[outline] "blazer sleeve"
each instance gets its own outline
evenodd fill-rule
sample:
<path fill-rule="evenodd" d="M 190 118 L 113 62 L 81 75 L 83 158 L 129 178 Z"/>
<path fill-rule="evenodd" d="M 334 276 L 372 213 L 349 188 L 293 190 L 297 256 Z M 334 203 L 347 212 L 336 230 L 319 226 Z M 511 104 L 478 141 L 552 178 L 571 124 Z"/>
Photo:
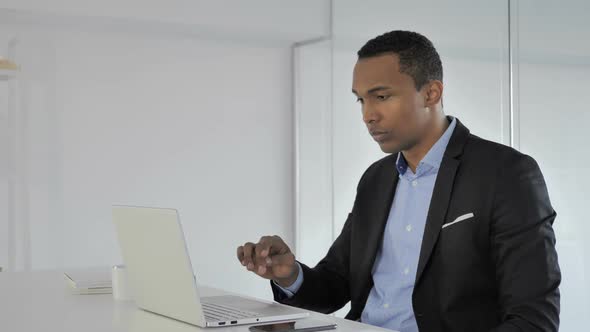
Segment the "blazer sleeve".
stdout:
<path fill-rule="evenodd" d="M 352 210 L 349 214 L 341 232 L 328 251 L 327 255 L 313 268 L 301 263 L 304 279 L 302 285 L 294 296 L 289 298 L 271 281 L 271 285 L 275 301 L 285 304 L 327 314 L 332 313 L 340 309 L 351 300 L 350 285 L 350 279 L 351 233 L 352 225 L 357 215 L 358 203 L 361 198 L 359 193 L 365 185 L 366 179 L 379 162 L 376 162 L 368 168 L 362 176 L 357 187 L 357 191 Z"/>
<path fill-rule="evenodd" d="M 287 298 L 281 290 L 271 281 L 271 285 L 275 301 L 285 304 L 310 310 L 323 313 L 331 313 L 341 308 L 350 300 L 349 281 L 350 235 L 351 224 L 353 216 L 351 212 L 349 215 L 341 233 L 332 245 L 327 254 L 313 269 L 300 262 L 302 268 L 304 280 L 300 288 L 293 297 Z"/>
<path fill-rule="evenodd" d="M 497 332 L 520 331 L 558 331 L 560 303 L 559 285 L 562 280 L 555 247 L 556 240 L 552 226 L 556 216 L 549 199 L 544 178 L 536 162 L 530 156 L 515 154 L 505 159 L 497 181 L 490 229 L 491 235 L 491 253 L 495 266 L 501 324 L 493 330 Z"/>

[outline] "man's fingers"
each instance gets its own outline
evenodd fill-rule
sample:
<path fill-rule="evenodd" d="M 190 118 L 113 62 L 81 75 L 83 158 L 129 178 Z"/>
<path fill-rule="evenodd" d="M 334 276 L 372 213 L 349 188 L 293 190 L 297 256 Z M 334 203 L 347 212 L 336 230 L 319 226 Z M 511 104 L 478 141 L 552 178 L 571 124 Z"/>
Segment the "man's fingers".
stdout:
<path fill-rule="evenodd" d="M 249 271 L 254 269 L 254 263 L 253 259 L 255 243 L 247 242 L 243 247 L 244 254 L 243 265 L 247 267 Z"/>
<path fill-rule="evenodd" d="M 261 238 L 259 242 L 262 246 L 260 250 L 260 253 L 262 257 L 279 254 L 285 254 L 290 252 L 289 248 L 282 239 L 278 236 L 274 235 L 275 236 L 266 236 Z"/>
<path fill-rule="evenodd" d="M 237 257 L 239 262 L 243 265 L 245 265 L 244 258 L 244 248 L 243 246 L 239 246 L 237 249 Z"/>
<path fill-rule="evenodd" d="M 258 243 L 255 248 L 255 256 L 254 260 L 256 267 L 255 272 L 260 275 L 264 275 L 266 272 L 266 258 L 268 258 L 268 254 L 270 247 L 272 243 L 269 237 L 262 237 Z"/>
<path fill-rule="evenodd" d="M 273 242 L 274 238 L 270 236 L 263 236 L 259 241 L 256 247 L 256 252 L 257 256 L 263 257 L 267 257 L 269 254 L 273 245 Z"/>

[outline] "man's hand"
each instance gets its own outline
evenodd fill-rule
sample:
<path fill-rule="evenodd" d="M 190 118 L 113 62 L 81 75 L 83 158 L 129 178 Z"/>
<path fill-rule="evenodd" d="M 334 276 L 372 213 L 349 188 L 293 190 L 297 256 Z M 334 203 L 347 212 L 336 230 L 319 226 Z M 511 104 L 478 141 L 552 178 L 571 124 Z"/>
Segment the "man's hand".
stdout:
<path fill-rule="evenodd" d="M 280 237 L 276 236 L 263 236 L 256 244 L 249 242 L 237 248 L 237 257 L 241 264 L 251 271 L 264 278 L 273 280 L 283 287 L 287 287 L 293 284 L 297 279 L 299 270 L 295 261 L 295 257 L 290 249 Z"/>

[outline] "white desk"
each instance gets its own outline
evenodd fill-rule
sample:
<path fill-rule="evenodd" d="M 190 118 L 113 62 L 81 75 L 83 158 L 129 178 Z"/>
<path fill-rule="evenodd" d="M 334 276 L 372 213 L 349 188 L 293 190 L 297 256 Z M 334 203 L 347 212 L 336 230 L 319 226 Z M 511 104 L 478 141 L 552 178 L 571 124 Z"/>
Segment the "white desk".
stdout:
<path fill-rule="evenodd" d="M 56 271 L 44 271 L 42 272 L 20 272 L 16 273 L 6 272 L 0 273 L 0 331 L 5 332 L 75 332 L 81 331 L 88 332 L 125 332 L 129 331 L 138 332 L 150 331 L 167 332 L 191 332 L 205 330 L 200 328 L 137 309 L 132 301 L 114 301 L 111 295 L 74 295 L 70 294 L 63 277 L 63 273 Z M 313 312 L 312 317 L 336 322 L 339 326 L 335 331 L 348 332 L 367 332 L 392 331 Z M 248 331 L 248 326 L 234 326 L 229 327 L 206 329 L 213 332 L 236 331 Z M 205 288 L 201 289 L 202 296 L 221 294 L 219 290 Z"/>

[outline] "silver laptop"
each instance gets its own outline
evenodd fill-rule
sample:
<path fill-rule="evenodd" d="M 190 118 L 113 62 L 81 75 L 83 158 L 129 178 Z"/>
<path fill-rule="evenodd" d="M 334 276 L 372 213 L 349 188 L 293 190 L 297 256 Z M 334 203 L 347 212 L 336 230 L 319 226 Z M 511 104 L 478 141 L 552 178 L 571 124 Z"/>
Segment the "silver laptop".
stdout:
<path fill-rule="evenodd" d="M 128 281 L 137 306 L 142 309 L 202 327 L 216 327 L 278 321 L 287 321 L 307 317 L 309 314 L 303 310 L 271 302 L 266 302 L 230 295 L 207 297 L 200 297 L 177 211 L 172 209 L 124 206 L 113 206 L 113 219 L 122 253 L 123 259 L 127 267 Z"/>

